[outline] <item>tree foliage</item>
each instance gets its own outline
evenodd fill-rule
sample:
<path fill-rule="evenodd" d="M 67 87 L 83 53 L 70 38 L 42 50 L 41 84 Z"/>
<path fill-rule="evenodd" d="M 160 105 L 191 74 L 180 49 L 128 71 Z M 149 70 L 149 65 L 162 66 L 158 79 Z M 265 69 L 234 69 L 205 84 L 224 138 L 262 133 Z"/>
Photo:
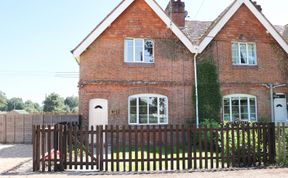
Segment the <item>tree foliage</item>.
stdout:
<path fill-rule="evenodd" d="M 10 99 L 9 99 L 7 103 L 7 111 L 18 110 L 23 110 L 24 108 L 24 103 L 22 99 L 23 98 L 18 98 L 14 97 Z"/>
<path fill-rule="evenodd" d="M 217 68 L 212 59 L 206 59 L 202 61 L 197 65 L 198 84 L 198 88 L 199 110 L 199 117 L 200 123 L 204 121 L 205 120 L 216 121 L 220 122 L 220 113 L 222 97 L 220 91 L 220 84 L 219 84 Z M 195 86 L 194 88 L 194 93 L 193 98 L 194 104 L 196 99 L 195 96 Z"/>
<path fill-rule="evenodd" d="M 79 101 L 78 97 L 72 96 L 68 97 L 66 97 L 65 101 L 64 99 L 64 103 L 66 106 L 66 111 L 69 112 L 75 113 L 78 112 L 78 107 Z"/>
<path fill-rule="evenodd" d="M 24 107 L 25 111 L 29 112 L 30 113 L 36 113 L 41 111 L 41 108 L 39 104 L 37 103 L 32 102 L 31 100 L 27 100 L 24 104 Z"/>
<path fill-rule="evenodd" d="M 55 93 L 51 93 L 51 94 L 47 96 L 43 103 L 44 104 L 43 109 L 44 112 L 54 112 L 58 113 L 65 112 L 65 109 L 64 98 L 63 98 L 59 95 Z"/>
<path fill-rule="evenodd" d="M 0 92 L 0 111 L 6 111 L 7 109 L 7 104 L 8 100 L 5 93 L 1 91 Z"/>

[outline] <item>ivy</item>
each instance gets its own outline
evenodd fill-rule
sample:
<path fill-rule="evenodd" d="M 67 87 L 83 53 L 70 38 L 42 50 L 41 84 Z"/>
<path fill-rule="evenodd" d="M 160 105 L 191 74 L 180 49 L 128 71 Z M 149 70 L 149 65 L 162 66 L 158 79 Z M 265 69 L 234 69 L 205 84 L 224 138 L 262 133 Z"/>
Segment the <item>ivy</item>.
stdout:
<path fill-rule="evenodd" d="M 207 120 L 211 122 L 219 122 L 220 120 L 220 111 L 222 103 L 222 97 L 220 91 L 220 84 L 219 84 L 217 68 L 213 61 L 213 59 L 205 59 L 203 60 L 197 64 L 198 85 L 198 89 L 199 111 L 199 117 L 200 123 L 204 122 L 206 120 L 207 122 Z M 195 86 L 193 88 L 193 98 L 194 106 L 197 106 L 196 105 Z"/>

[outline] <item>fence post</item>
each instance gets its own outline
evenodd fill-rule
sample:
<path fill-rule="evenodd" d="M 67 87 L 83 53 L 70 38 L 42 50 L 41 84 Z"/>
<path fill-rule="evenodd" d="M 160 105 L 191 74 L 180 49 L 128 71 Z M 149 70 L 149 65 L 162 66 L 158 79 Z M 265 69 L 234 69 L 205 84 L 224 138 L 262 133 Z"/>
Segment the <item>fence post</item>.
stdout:
<path fill-rule="evenodd" d="M 269 129 L 270 127 L 269 132 L 269 160 L 270 164 L 271 164 L 275 163 L 276 151 L 276 146 L 275 131 L 275 125 L 274 123 L 270 123 L 269 126 L 270 126 Z"/>
<path fill-rule="evenodd" d="M 99 130 L 100 136 L 99 144 L 100 142 L 99 146 L 99 150 L 100 152 L 99 151 L 100 156 L 98 157 L 99 159 L 99 164 L 100 162 L 99 167 L 100 171 L 103 171 L 103 125 L 101 125 L 98 130 Z"/>
<path fill-rule="evenodd" d="M 33 125 L 32 128 L 32 139 L 33 149 L 33 153 L 32 158 L 33 156 L 32 160 L 33 158 L 33 172 L 37 171 L 36 166 L 36 149 L 38 149 L 38 147 L 36 145 L 36 133 L 37 135 L 35 125 Z"/>
<path fill-rule="evenodd" d="M 46 143 L 45 134 L 45 127 L 46 126 L 42 125 L 41 132 L 41 154 L 42 168 L 42 172 L 45 172 L 45 144 L 46 146 L 45 141 Z"/>

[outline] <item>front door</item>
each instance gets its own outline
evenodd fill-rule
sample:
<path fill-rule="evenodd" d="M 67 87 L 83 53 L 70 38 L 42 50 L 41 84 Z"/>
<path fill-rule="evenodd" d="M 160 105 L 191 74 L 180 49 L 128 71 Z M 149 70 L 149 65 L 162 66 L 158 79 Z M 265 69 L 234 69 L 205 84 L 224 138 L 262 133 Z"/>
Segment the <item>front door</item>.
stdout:
<path fill-rule="evenodd" d="M 285 94 L 276 94 L 274 101 L 274 110 L 275 118 L 275 122 L 286 122 L 287 120 L 287 102 Z"/>
<path fill-rule="evenodd" d="M 108 125 L 108 100 L 104 99 L 91 99 L 89 102 L 89 127 L 93 126 L 95 130 L 95 127 L 97 125 Z"/>

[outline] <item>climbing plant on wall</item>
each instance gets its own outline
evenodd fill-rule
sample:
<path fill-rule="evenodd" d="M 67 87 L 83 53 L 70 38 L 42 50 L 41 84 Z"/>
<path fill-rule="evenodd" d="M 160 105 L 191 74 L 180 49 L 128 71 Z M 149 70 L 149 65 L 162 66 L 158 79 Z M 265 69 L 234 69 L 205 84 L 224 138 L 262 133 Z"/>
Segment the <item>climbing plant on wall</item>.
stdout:
<path fill-rule="evenodd" d="M 217 68 L 213 61 L 213 59 L 209 58 L 203 60 L 199 62 L 197 66 L 198 70 L 197 69 L 198 81 L 198 88 L 199 110 L 199 117 L 200 123 L 204 121 L 204 120 L 213 122 L 214 121 L 220 121 L 220 111 L 222 103 L 222 99 L 220 91 L 220 86 L 218 76 Z M 194 107 L 195 105 L 196 98 L 195 95 L 195 85 L 193 88 L 193 97 Z"/>

